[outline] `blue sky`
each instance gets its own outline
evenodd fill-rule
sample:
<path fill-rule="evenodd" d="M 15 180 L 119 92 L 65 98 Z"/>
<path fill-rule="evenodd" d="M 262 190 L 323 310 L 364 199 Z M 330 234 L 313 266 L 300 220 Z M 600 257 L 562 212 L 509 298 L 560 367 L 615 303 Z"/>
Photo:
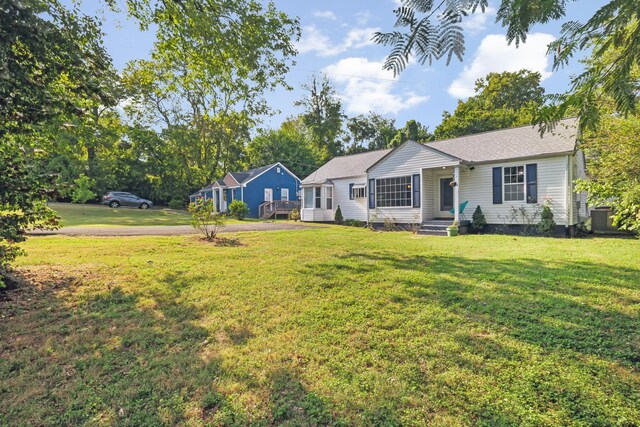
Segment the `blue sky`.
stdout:
<path fill-rule="evenodd" d="M 320 2 L 297 0 L 275 0 L 277 7 L 290 15 L 299 17 L 303 35 L 297 46 L 299 53 L 294 66 L 288 76 L 288 82 L 295 89 L 289 92 L 284 90 L 266 95 L 270 105 L 281 112 L 265 121 L 265 126 L 277 127 L 287 117 L 301 112 L 293 103 L 305 95 L 301 87 L 314 72 L 325 72 L 335 85 L 346 114 L 350 116 L 373 111 L 395 119 L 398 128 L 410 119 L 415 119 L 433 129 L 440 122 L 442 110 L 454 110 L 458 99 L 464 99 L 473 94 L 474 81 L 490 72 L 513 71 L 525 68 L 541 72 L 544 79 L 542 83 L 549 94 L 567 90 L 570 76 L 581 69 L 576 60 L 567 68 L 555 72 L 551 72 L 551 58 L 546 56 L 546 45 L 559 36 L 562 21 L 536 26 L 531 33 L 527 42 L 519 47 L 508 46 L 504 38 L 505 30 L 495 22 L 495 12 L 498 2 L 490 0 L 490 7 L 485 14 L 477 13 L 467 18 L 463 23 L 466 30 L 466 54 L 462 63 L 454 59 L 448 67 L 444 61 L 426 65 L 412 64 L 396 79 L 391 72 L 382 70 L 382 64 L 388 52 L 387 48 L 373 44 L 370 40 L 374 31 L 392 31 L 394 20 L 393 10 L 400 0 L 327 0 Z M 123 16 L 107 12 L 104 16 L 105 46 L 111 55 L 117 68 L 121 70 L 129 60 L 148 57 L 154 38 L 153 33 L 141 33 L 134 23 Z M 568 5 L 566 20 L 584 21 L 606 2 L 602 0 L 575 1 Z M 81 8 L 90 14 L 101 8 L 98 1 L 84 1 Z"/>

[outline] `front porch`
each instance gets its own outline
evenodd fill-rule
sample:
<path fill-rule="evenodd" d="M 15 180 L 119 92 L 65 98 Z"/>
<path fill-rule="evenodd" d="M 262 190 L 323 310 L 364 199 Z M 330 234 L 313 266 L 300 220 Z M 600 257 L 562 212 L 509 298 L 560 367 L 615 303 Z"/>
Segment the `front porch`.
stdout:
<path fill-rule="evenodd" d="M 432 168 L 426 168 L 421 170 L 421 196 L 422 200 L 421 207 L 421 221 L 422 225 L 437 227 L 443 224 L 451 225 L 453 221 L 457 221 L 461 226 L 463 221 L 467 221 L 468 211 L 460 212 L 460 204 L 465 201 L 460 199 L 460 166 L 455 166 Z"/>

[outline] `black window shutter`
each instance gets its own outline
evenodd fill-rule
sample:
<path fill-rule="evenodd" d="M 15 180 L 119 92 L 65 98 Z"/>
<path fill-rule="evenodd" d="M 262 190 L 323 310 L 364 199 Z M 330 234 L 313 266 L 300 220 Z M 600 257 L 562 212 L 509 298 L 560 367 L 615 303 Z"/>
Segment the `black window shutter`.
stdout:
<path fill-rule="evenodd" d="M 502 167 L 493 167 L 493 204 L 502 204 Z"/>
<path fill-rule="evenodd" d="M 375 179 L 369 179 L 369 186 L 368 184 L 369 189 L 368 194 L 369 192 L 369 201 L 368 199 L 369 208 L 371 209 L 375 208 Z"/>
<path fill-rule="evenodd" d="M 349 186 L 349 199 L 352 200 L 354 199 L 353 194 L 353 190 L 352 192 L 354 184 L 352 183 L 350 183 Z"/>
<path fill-rule="evenodd" d="M 527 203 L 537 203 L 537 164 L 526 164 L 526 193 Z"/>
<path fill-rule="evenodd" d="M 420 174 L 415 174 L 417 175 L 413 175 L 412 179 L 413 201 L 413 207 L 415 208 L 419 208 L 420 206 Z"/>

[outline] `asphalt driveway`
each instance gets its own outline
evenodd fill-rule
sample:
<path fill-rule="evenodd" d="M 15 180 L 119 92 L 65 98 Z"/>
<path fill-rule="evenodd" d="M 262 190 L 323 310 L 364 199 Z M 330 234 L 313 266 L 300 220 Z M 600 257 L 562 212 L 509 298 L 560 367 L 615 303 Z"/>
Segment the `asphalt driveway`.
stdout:
<path fill-rule="evenodd" d="M 195 234 L 199 234 L 201 232 L 190 226 L 129 226 L 127 227 L 65 227 L 58 230 L 38 231 L 31 232 L 32 235 L 57 235 L 80 236 L 161 236 Z M 312 228 L 313 226 L 304 225 L 299 223 L 277 222 L 253 222 L 244 224 L 231 224 L 221 229 L 220 233 L 236 232 L 259 231 L 294 230 Z"/>

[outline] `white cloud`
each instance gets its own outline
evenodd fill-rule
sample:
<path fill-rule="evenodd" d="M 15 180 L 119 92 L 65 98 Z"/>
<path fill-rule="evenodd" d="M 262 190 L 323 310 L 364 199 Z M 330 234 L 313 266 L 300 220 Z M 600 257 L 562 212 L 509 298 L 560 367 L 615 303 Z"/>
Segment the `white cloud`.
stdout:
<path fill-rule="evenodd" d="M 352 114 L 364 114 L 370 111 L 374 111 L 380 114 L 396 113 L 428 101 L 429 97 L 419 95 L 408 90 L 403 93 L 393 93 L 399 82 L 394 79 L 392 71 L 383 70 L 383 61 L 371 61 L 367 58 L 357 57 L 350 57 L 341 60 L 334 64 L 327 66 L 324 70 L 338 85 L 345 85 L 341 92 L 340 97 L 344 103 L 346 112 Z"/>
<path fill-rule="evenodd" d="M 476 80 L 491 72 L 517 71 L 524 69 L 540 72 L 543 80 L 553 75 L 549 69 L 550 61 L 546 54 L 548 44 L 555 40 L 554 35 L 542 33 L 534 33 L 527 36 L 527 41 L 516 48 L 515 44 L 508 45 L 504 35 L 496 34 L 487 35 L 481 42 L 470 65 L 464 67 L 464 69 L 451 84 L 448 89 L 448 93 L 455 98 L 462 99 L 473 95 Z"/>
<path fill-rule="evenodd" d="M 331 11 L 328 10 L 324 11 L 314 11 L 313 16 L 320 18 L 322 18 L 332 20 L 337 20 L 337 16 Z"/>
<path fill-rule="evenodd" d="M 484 13 L 482 13 L 482 10 L 478 8 L 475 13 L 463 18 L 462 23 L 461 21 L 460 26 L 464 29 L 466 33 L 476 34 L 485 30 L 486 29 L 489 18 L 494 18 L 496 11 L 493 7 L 487 7 Z"/>
<path fill-rule="evenodd" d="M 371 40 L 373 34 L 379 30 L 379 28 L 368 27 L 366 28 L 355 28 L 350 30 L 339 44 L 332 43 L 328 36 L 314 25 L 303 27 L 301 40 L 297 43 L 297 48 L 300 53 L 314 52 L 321 56 L 332 56 L 337 55 L 351 49 L 361 48 L 373 44 Z"/>
<path fill-rule="evenodd" d="M 371 13 L 367 10 L 363 10 L 355 14 L 357 24 L 361 26 L 362 26 L 366 25 L 369 21 L 371 17 Z"/>

